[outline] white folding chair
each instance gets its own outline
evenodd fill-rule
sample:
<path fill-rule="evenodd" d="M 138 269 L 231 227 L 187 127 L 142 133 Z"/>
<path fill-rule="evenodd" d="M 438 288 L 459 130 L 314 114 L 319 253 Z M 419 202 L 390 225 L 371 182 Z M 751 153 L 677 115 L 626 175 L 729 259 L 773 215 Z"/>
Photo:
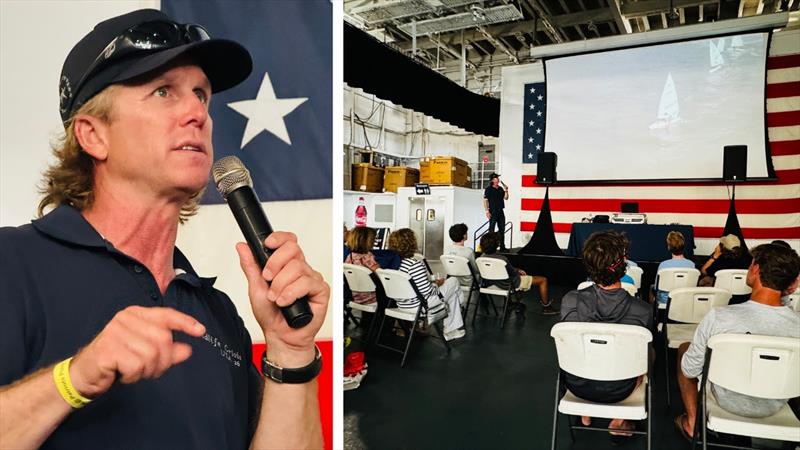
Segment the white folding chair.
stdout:
<path fill-rule="evenodd" d="M 488 287 L 481 287 L 478 292 L 492 296 L 499 296 L 504 298 L 503 308 L 502 308 L 500 328 L 504 328 L 506 317 L 509 310 L 509 303 L 513 294 L 519 303 L 521 301 L 519 294 L 512 284 L 508 274 L 505 261 L 499 259 L 488 257 L 480 257 L 475 260 L 484 283 L 493 283 L 505 281 L 509 286 L 505 289 L 493 284 Z"/>
<path fill-rule="evenodd" d="M 735 415 L 721 408 L 708 386 L 708 382 L 737 393 L 765 399 L 787 399 L 800 396 L 800 339 L 796 338 L 740 334 L 719 334 L 711 337 L 708 342 L 698 404 L 699 417 L 696 421 L 691 448 L 695 448 L 697 437 L 701 431 L 703 448 L 716 444 L 707 442 L 707 429 L 736 435 L 793 442 L 800 442 L 800 422 L 787 404 L 774 415 L 763 418 L 754 418 Z"/>
<path fill-rule="evenodd" d="M 557 377 L 551 446 L 551 450 L 555 450 L 557 440 L 558 414 L 632 420 L 647 420 L 646 431 L 630 431 L 636 434 L 645 434 L 648 450 L 651 444 L 651 422 L 650 418 L 651 404 L 650 366 L 648 355 L 648 345 L 652 340 L 652 332 L 641 326 L 593 322 L 562 322 L 553 326 L 550 335 L 554 338 L 560 371 Z M 561 395 L 561 370 L 582 378 L 600 381 L 610 381 L 628 379 L 646 375 L 629 397 L 620 402 L 611 404 L 597 403 L 579 398 L 567 390 L 562 399 Z M 570 432 L 575 429 L 609 432 L 607 428 L 578 426 L 570 424 Z"/>
<path fill-rule="evenodd" d="M 715 274 L 715 280 L 714 287 L 722 288 L 730 291 L 732 295 L 749 295 L 752 291 L 751 287 L 746 284 L 747 273 L 748 269 L 724 269 L 722 270 L 718 270 Z"/>
<path fill-rule="evenodd" d="M 471 281 L 469 287 L 460 283 L 460 288 L 466 295 L 467 301 L 466 306 L 463 311 L 463 316 L 466 320 L 473 292 L 479 292 L 480 286 L 467 258 L 456 255 L 441 255 L 440 260 L 446 274 L 450 276 L 459 278 L 459 284 L 462 277 L 469 277 Z"/>
<path fill-rule="evenodd" d="M 796 312 L 800 312 L 800 286 L 795 291 L 787 296 L 786 299 L 785 305 L 789 307 Z"/>
<path fill-rule="evenodd" d="M 712 308 L 727 305 L 731 298 L 731 293 L 724 289 L 712 287 L 688 287 L 673 289 L 669 294 L 664 321 L 661 325 L 663 336 L 666 379 L 667 402 L 670 406 L 670 366 L 668 348 L 676 349 L 683 343 L 692 341 L 697 326 Z M 681 323 L 668 323 L 669 320 Z"/>
<path fill-rule="evenodd" d="M 408 274 L 397 270 L 387 269 L 378 269 L 376 273 L 388 297 L 392 299 L 408 299 L 415 298 L 419 300 L 421 306 L 414 308 L 386 308 L 378 333 L 376 345 L 402 354 L 401 367 L 404 367 L 417 323 L 421 321 L 434 327 L 449 353 L 450 347 L 445 339 L 440 321 L 448 315 L 444 302 L 440 303 L 431 308 L 428 307 L 427 299 L 421 295 L 420 291 L 415 285 Z M 410 330 L 407 334 L 407 340 L 404 350 L 381 344 L 380 339 L 386 317 L 411 323 Z"/>
<path fill-rule="evenodd" d="M 371 277 L 372 271 L 365 267 L 353 264 L 343 263 L 343 270 L 345 279 L 351 291 L 356 292 L 376 292 L 376 285 Z M 351 301 L 346 306 L 352 310 L 357 310 L 362 312 L 362 318 L 364 313 L 376 314 L 378 310 L 378 302 L 367 304 L 362 304 Z M 375 315 L 372 319 L 366 337 L 365 342 L 369 345 L 374 327 L 378 317 Z"/>
<path fill-rule="evenodd" d="M 700 271 L 695 268 L 668 268 L 658 271 L 656 278 L 656 290 L 669 292 L 674 289 L 686 287 L 696 287 L 700 276 Z M 666 304 L 656 302 L 658 309 L 666 309 Z"/>
<path fill-rule="evenodd" d="M 641 289 L 641 280 L 643 273 L 643 268 L 636 266 L 628 266 L 626 270 L 626 274 L 630 276 L 633 280 L 637 291 Z"/>

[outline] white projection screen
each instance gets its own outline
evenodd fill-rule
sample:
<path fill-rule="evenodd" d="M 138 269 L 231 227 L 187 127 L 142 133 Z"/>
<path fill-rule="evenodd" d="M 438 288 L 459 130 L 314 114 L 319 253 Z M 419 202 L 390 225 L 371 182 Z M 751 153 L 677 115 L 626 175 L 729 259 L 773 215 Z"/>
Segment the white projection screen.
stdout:
<path fill-rule="evenodd" d="M 719 180 L 722 176 L 724 145 L 748 145 L 747 178 L 769 177 L 765 130 L 765 67 L 769 32 L 760 32 L 545 59 L 547 97 L 545 149 L 558 155 L 558 181 Z"/>

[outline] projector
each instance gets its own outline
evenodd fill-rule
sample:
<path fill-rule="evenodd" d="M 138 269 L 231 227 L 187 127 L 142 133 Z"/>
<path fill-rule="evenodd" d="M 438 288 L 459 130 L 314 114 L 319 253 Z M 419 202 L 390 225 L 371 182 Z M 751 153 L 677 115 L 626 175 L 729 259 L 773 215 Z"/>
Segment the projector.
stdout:
<path fill-rule="evenodd" d="M 610 219 L 610 223 L 621 224 L 647 224 L 647 219 L 646 214 L 638 213 L 614 213 Z"/>

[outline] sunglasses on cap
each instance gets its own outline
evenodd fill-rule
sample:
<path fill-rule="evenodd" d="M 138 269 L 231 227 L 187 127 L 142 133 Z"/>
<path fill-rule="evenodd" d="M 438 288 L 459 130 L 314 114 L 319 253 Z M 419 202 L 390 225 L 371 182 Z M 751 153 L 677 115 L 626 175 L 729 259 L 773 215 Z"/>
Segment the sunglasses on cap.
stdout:
<path fill-rule="evenodd" d="M 179 24 L 167 21 L 148 21 L 129 28 L 110 42 L 91 64 L 77 84 L 76 91 L 80 89 L 86 81 L 90 79 L 101 70 L 114 62 L 134 53 L 169 49 L 181 45 L 204 41 L 211 39 L 206 29 L 199 25 L 193 24 Z"/>

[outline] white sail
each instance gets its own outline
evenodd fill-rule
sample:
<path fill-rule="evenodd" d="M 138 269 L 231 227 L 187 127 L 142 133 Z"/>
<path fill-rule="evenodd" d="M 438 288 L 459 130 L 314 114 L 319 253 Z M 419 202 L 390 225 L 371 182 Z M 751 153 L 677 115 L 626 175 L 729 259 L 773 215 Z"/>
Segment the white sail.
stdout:
<path fill-rule="evenodd" d="M 657 115 L 657 120 L 648 127 L 651 129 L 667 128 L 670 124 L 680 120 L 680 112 L 677 91 L 670 71 L 668 75 L 660 98 Z"/>
<path fill-rule="evenodd" d="M 717 70 L 724 64 L 724 60 L 722 55 L 722 51 L 724 48 L 724 40 L 720 38 L 718 46 L 713 41 L 709 41 L 709 61 L 710 67 L 709 72 L 713 72 Z"/>

